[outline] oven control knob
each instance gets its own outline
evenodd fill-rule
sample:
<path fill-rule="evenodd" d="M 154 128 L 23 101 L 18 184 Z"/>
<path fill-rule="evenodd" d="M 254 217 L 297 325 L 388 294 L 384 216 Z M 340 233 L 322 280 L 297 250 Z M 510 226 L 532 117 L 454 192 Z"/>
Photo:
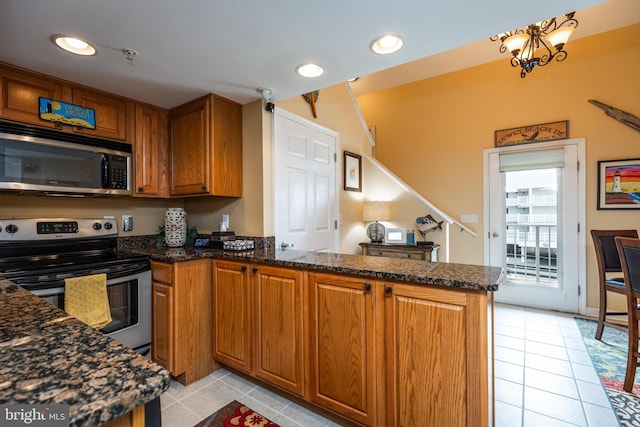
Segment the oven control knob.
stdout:
<path fill-rule="evenodd" d="M 94 223 L 93 225 L 93 229 L 97 231 L 101 229 L 102 227 L 103 226 L 99 223 Z"/>
<path fill-rule="evenodd" d="M 111 230 L 113 226 L 112 223 L 108 222 L 104 224 L 104 229 L 107 230 Z"/>
<path fill-rule="evenodd" d="M 18 230 L 18 226 L 14 224 L 10 224 L 5 227 L 6 232 L 10 234 L 16 233 Z"/>

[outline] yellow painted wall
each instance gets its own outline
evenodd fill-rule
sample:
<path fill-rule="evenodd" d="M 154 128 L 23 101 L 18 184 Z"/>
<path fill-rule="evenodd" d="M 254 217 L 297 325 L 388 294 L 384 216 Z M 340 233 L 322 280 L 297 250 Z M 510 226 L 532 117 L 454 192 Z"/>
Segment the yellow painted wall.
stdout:
<path fill-rule="evenodd" d="M 536 69 L 524 79 L 519 78 L 519 71 L 511 67 L 507 58 L 491 63 L 358 97 L 358 103 L 367 123 L 376 125 L 377 159 L 431 202 L 459 220 L 461 214 L 478 214 L 479 224 L 469 224 L 479 232 L 475 238 L 467 233 L 451 233 L 451 262 L 482 264 L 484 259 L 483 248 L 483 150 L 494 148 L 494 130 L 569 119 L 569 137 L 585 137 L 586 145 L 586 231 L 595 228 L 640 228 L 640 211 L 597 211 L 597 160 L 640 158 L 640 133 L 606 116 L 603 111 L 586 101 L 594 99 L 640 116 L 640 24 L 622 29 L 569 42 L 566 47 L 569 54 L 567 61 Z M 587 236 L 587 307 L 597 307 L 597 269 L 592 242 Z"/>

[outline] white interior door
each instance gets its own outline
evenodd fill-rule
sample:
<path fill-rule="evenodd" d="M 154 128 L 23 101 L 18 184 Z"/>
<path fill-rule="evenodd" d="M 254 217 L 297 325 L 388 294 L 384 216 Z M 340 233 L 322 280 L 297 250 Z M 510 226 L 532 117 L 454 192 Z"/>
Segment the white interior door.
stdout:
<path fill-rule="evenodd" d="M 336 150 L 338 134 L 278 108 L 274 120 L 274 158 L 275 234 L 277 246 L 290 245 L 299 250 L 339 252 L 339 238 L 337 216 L 338 209 L 336 175 L 337 161 Z"/>
<path fill-rule="evenodd" d="M 489 218 L 486 229 L 488 264 L 505 268 L 506 280 L 495 296 L 496 301 L 506 303 L 576 313 L 580 311 L 580 287 L 584 258 L 581 254 L 584 250 L 579 231 L 583 187 L 578 166 L 578 147 L 574 144 L 528 147 L 485 151 L 485 176 L 488 187 L 485 193 L 485 218 Z"/>

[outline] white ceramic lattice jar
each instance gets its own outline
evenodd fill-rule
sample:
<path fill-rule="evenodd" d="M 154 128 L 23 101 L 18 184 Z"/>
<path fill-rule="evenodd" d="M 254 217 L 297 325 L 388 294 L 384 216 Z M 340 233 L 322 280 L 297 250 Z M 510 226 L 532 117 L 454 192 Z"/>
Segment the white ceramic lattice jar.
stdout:
<path fill-rule="evenodd" d="M 165 242 L 168 247 L 183 247 L 186 241 L 187 227 L 187 214 L 183 208 L 168 208 L 165 215 Z"/>

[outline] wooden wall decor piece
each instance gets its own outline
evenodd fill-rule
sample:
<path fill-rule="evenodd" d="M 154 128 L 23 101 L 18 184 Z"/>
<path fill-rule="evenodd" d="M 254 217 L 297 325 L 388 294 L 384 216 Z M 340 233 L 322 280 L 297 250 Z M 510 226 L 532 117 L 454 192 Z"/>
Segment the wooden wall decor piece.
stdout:
<path fill-rule="evenodd" d="M 569 137 L 568 124 L 568 120 L 555 122 L 545 123 L 500 130 L 495 130 L 495 146 L 499 147 L 539 142 L 544 142 L 562 139 L 566 139 Z"/>
<path fill-rule="evenodd" d="M 596 100 L 588 100 L 588 102 L 604 110 L 607 115 L 620 122 L 630 127 L 639 132 L 640 132 L 640 118 L 632 114 L 608 105 L 603 103 Z"/>
<path fill-rule="evenodd" d="M 317 100 L 319 96 L 319 90 L 315 90 L 304 94 L 302 95 L 305 100 L 311 105 L 312 113 L 314 118 L 317 118 L 316 103 Z"/>

